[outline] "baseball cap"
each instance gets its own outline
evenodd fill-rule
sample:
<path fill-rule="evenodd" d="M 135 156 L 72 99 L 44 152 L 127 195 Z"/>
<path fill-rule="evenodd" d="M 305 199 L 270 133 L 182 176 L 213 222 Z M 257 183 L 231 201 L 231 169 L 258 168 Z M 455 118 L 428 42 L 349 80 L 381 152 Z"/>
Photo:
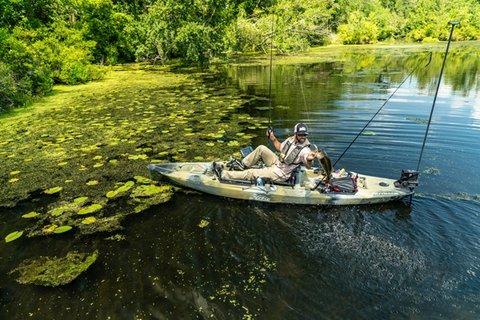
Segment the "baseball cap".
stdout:
<path fill-rule="evenodd" d="M 308 135 L 308 130 L 306 124 L 302 123 L 297 123 L 294 128 L 294 134 L 301 134 Z"/>

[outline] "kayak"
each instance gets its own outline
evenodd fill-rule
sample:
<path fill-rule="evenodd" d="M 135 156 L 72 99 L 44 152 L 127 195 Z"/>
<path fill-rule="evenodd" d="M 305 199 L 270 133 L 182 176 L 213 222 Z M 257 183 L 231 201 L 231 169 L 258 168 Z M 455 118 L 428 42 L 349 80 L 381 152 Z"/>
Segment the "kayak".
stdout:
<path fill-rule="evenodd" d="M 414 194 L 414 187 L 409 183 L 399 184 L 397 180 L 342 171 L 332 173 L 329 187 L 317 187 L 322 178 L 318 168 L 307 169 L 302 166 L 295 174 L 295 182 L 281 183 L 257 181 L 229 180 L 220 180 L 213 171 L 211 162 L 189 162 L 187 163 L 176 163 L 150 164 L 148 168 L 153 179 L 160 180 L 167 180 L 177 185 L 213 195 L 230 198 L 273 203 L 283 203 L 309 205 L 349 205 L 381 203 L 398 200 Z M 350 183 L 352 188 L 344 188 L 345 182 Z M 338 186 L 334 185 L 338 182 Z"/>

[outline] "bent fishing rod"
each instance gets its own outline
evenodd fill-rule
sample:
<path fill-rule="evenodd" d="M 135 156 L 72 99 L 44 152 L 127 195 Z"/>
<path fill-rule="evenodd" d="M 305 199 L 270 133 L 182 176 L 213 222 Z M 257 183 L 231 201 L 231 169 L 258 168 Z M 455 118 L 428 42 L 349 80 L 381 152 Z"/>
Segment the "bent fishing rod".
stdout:
<path fill-rule="evenodd" d="M 273 133 L 272 120 L 272 99 L 271 95 L 272 91 L 272 74 L 273 52 L 273 40 L 275 33 L 274 27 L 275 23 L 275 15 L 273 11 L 272 14 L 271 28 L 270 49 L 270 54 L 269 75 L 269 112 L 268 133 L 268 138 L 270 138 L 270 134 Z"/>
<path fill-rule="evenodd" d="M 333 168 L 337 164 L 346 153 L 349 149 L 368 126 L 379 113 L 388 102 L 398 90 L 406 81 L 406 80 L 410 78 L 416 70 L 420 67 L 420 63 L 418 63 L 412 70 L 401 82 L 397 87 L 384 102 L 371 118 L 365 125 L 361 130 L 350 143 L 347 147 L 335 162 L 334 161 Z M 426 68 L 430 63 L 432 59 L 432 53 L 430 52 L 428 63 L 422 68 Z"/>
<path fill-rule="evenodd" d="M 424 150 L 425 145 L 431 122 L 438 93 L 441 82 L 446 61 L 453 33 L 455 26 L 459 25 L 460 23 L 461 22 L 455 20 L 448 23 L 451 25 L 451 28 L 447 45 L 439 76 L 437 83 L 436 89 L 428 121 L 427 126 L 423 140 L 422 146 L 419 157 L 417 165 L 416 171 L 419 171 L 420 166 Z"/>

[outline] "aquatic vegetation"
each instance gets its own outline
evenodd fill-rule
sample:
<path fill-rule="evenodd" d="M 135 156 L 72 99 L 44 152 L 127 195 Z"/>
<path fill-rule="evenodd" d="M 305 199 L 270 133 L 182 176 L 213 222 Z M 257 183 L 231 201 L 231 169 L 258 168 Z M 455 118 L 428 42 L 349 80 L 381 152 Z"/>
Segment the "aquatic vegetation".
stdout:
<path fill-rule="evenodd" d="M 73 200 L 73 204 L 77 206 L 77 207 L 81 207 L 82 206 L 87 202 L 89 198 L 87 197 L 78 197 Z"/>
<path fill-rule="evenodd" d="M 200 228 L 204 228 L 210 224 L 211 223 L 207 220 L 202 219 L 198 225 Z"/>
<path fill-rule="evenodd" d="M 81 233 L 85 235 L 97 233 L 106 233 L 116 231 L 123 229 L 121 222 L 124 219 L 126 215 L 125 213 L 121 213 L 116 215 L 108 217 L 102 218 L 97 218 L 94 223 L 80 223 L 78 226 Z"/>
<path fill-rule="evenodd" d="M 135 183 L 132 181 L 127 181 L 127 182 L 118 188 L 112 191 L 108 191 L 106 194 L 106 196 L 108 199 L 112 199 L 120 197 L 126 195 L 134 185 Z"/>
<path fill-rule="evenodd" d="M 171 186 L 165 185 L 166 186 L 146 185 L 140 185 L 134 189 L 130 196 L 133 198 L 148 197 L 149 197 L 162 193 L 166 193 L 171 192 L 172 189 Z"/>
<path fill-rule="evenodd" d="M 96 222 L 97 219 L 95 217 L 91 216 L 92 217 L 88 217 L 84 219 L 83 219 L 81 223 L 84 224 L 89 225 L 87 224 L 91 224 L 95 222 Z"/>
<path fill-rule="evenodd" d="M 55 224 L 51 224 L 53 225 L 47 225 L 43 227 L 42 232 L 44 234 L 49 234 L 53 233 L 58 226 Z"/>
<path fill-rule="evenodd" d="M 9 234 L 5 237 L 5 242 L 10 242 L 15 240 L 19 238 L 23 235 L 23 231 L 16 231 Z"/>
<path fill-rule="evenodd" d="M 40 214 L 28 222 L 32 224 L 24 229 L 28 237 L 51 235 L 60 226 L 71 226 L 76 233 L 87 234 L 121 229 L 121 221 L 128 215 L 140 212 L 169 200 L 175 189 L 169 186 L 161 186 L 149 179 L 146 166 L 150 162 L 193 161 L 211 161 L 228 157 L 241 147 L 249 144 L 254 135 L 242 132 L 249 126 L 263 125 L 263 121 L 239 112 L 245 102 L 235 89 L 223 89 L 220 94 L 216 85 L 204 84 L 200 74 L 174 74 L 161 67 L 147 67 L 153 70 L 148 72 L 139 64 L 125 67 L 112 68 L 103 81 L 74 86 L 58 86 L 54 89 L 59 93 L 45 98 L 31 107 L 13 115 L 0 119 L 0 180 L 3 179 L 5 187 L 0 194 L 0 205 L 13 207 L 20 201 L 26 199 L 39 190 L 45 190 L 45 195 L 56 195 L 49 198 L 49 204 L 35 209 Z M 97 220 L 87 225 L 81 221 L 94 221 L 89 217 L 93 217 Z"/>
<path fill-rule="evenodd" d="M 104 239 L 107 239 L 105 240 L 117 241 L 121 241 L 126 239 L 127 238 L 123 235 L 119 234 L 115 234 L 115 235 L 110 236 Z"/>
<path fill-rule="evenodd" d="M 41 256 L 37 258 L 24 261 L 16 268 L 9 272 L 12 274 L 18 274 L 17 281 L 22 284 L 33 284 L 53 287 L 67 284 L 71 282 L 88 269 L 98 258 L 98 251 L 91 253 L 80 253 L 73 251 L 75 252 L 69 252 L 66 256 L 62 258 Z"/>
<path fill-rule="evenodd" d="M 141 176 L 134 176 L 134 180 L 135 179 L 137 183 L 142 184 L 150 184 L 154 183 L 154 181 L 148 178 Z"/>
<path fill-rule="evenodd" d="M 58 193 L 64 189 L 61 187 L 53 187 L 48 189 L 47 188 L 44 192 L 45 194 L 49 194 L 49 195 Z"/>
<path fill-rule="evenodd" d="M 65 226 L 60 226 L 56 228 L 55 228 L 53 232 L 57 234 L 63 233 L 68 231 L 72 229 L 72 227 L 67 225 L 63 225 Z"/>
<path fill-rule="evenodd" d="M 26 214 L 22 215 L 22 218 L 27 218 L 27 219 L 31 218 L 35 218 L 39 216 L 40 214 L 37 212 L 34 211 L 30 212 Z"/>
<path fill-rule="evenodd" d="M 104 207 L 100 204 L 93 204 L 89 206 L 81 209 L 78 212 L 79 215 L 82 215 L 91 214 L 99 211 Z"/>

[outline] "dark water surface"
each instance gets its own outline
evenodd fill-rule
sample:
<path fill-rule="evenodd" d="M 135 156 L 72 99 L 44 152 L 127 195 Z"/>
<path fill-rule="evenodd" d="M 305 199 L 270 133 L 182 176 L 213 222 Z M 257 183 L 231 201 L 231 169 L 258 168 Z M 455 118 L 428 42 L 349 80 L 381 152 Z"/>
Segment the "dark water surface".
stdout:
<path fill-rule="evenodd" d="M 0 279 L 0 319 L 239 319 L 244 318 L 293 319 L 450 318 L 477 319 L 480 314 L 480 162 L 480 44 L 473 43 L 465 45 L 454 44 L 448 59 L 421 167 L 420 187 L 411 207 L 401 202 L 373 206 L 321 207 L 281 206 L 224 199 L 190 192 L 178 192 L 170 203 L 127 221 L 123 241 L 106 241 L 101 237 L 72 240 L 67 234 L 62 240 L 48 238 L 35 240 L 21 239 L 11 245 L 0 245 L 2 259 Z M 311 141 L 324 148 L 334 161 L 382 103 L 417 64 L 426 65 L 429 50 L 387 48 L 338 51 L 329 62 L 277 65 L 273 67 L 273 124 L 280 139 L 287 137 L 296 121 L 309 124 Z M 428 67 L 420 68 L 404 84 L 337 166 L 368 174 L 396 178 L 403 168 L 415 168 L 443 55 L 436 50 Z M 61 255 L 72 249 L 83 250 L 99 249 L 101 256 L 88 272 L 64 288 L 46 288 L 17 285 L 6 273 L 20 261 L 36 253 Z M 268 66 L 238 66 L 228 68 L 226 84 L 239 87 L 251 100 L 248 107 L 252 114 L 269 117 L 268 102 L 264 98 L 268 92 Z M 197 226 L 203 218 L 210 223 L 204 229 Z"/>

